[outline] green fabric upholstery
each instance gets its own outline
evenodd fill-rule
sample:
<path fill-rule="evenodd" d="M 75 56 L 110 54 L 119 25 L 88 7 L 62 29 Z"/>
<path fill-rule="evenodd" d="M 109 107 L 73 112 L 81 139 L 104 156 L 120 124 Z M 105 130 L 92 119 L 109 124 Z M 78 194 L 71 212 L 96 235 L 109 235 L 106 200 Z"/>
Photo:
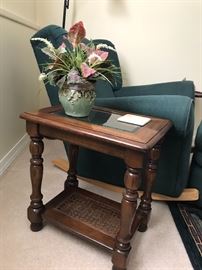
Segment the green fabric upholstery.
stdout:
<path fill-rule="evenodd" d="M 190 130 L 190 123 L 189 123 L 191 111 L 193 105 L 192 99 L 184 96 L 166 95 L 161 95 L 156 96 L 157 95 L 152 95 L 148 96 L 139 96 L 121 97 L 117 98 L 117 97 L 97 99 L 96 101 L 96 105 L 106 107 L 123 110 L 130 112 L 134 112 L 138 114 L 142 114 L 164 118 L 170 119 L 173 123 L 176 133 L 180 135 L 186 135 Z"/>
<path fill-rule="evenodd" d="M 196 148 L 197 150 L 197 152 L 195 152 L 194 157 L 198 165 L 199 164 L 201 167 L 202 165 L 202 151 L 200 151 L 200 150 Z"/>
<path fill-rule="evenodd" d="M 188 187 L 193 188 L 195 188 L 199 190 L 199 200 L 195 202 L 196 205 L 200 207 L 202 207 L 202 167 L 198 165 L 195 161 L 194 159 L 191 166 L 191 172 L 190 176 L 189 183 Z"/>
<path fill-rule="evenodd" d="M 107 82 L 103 80 L 98 80 L 96 83 L 96 97 L 99 98 L 109 98 L 114 97 L 114 93 L 111 85 Z"/>
<path fill-rule="evenodd" d="M 105 106 L 139 114 L 148 115 L 170 119 L 173 123 L 173 127 L 167 135 L 162 148 L 157 175 L 157 179 L 153 191 L 167 195 L 174 196 L 178 196 L 188 184 L 190 154 L 194 125 L 194 84 L 190 81 L 181 81 L 139 86 L 122 87 L 122 80 L 121 74 L 115 78 L 113 86 L 103 81 L 97 82 L 96 87 L 97 98 L 95 103 L 100 106 Z M 123 177 L 125 170 L 125 165 L 123 161 L 117 158 L 94 151 L 82 148 L 79 153 L 77 172 L 82 176 L 91 178 L 117 185 L 123 186 Z M 37 37 L 43 37 L 49 39 L 57 48 L 63 40 L 63 36 L 66 30 L 54 25 L 49 25 L 34 35 Z M 32 41 L 33 49 L 40 69 L 40 64 L 48 60 L 46 57 L 38 48 L 42 45 Z M 46 87 L 52 105 L 59 104 L 57 94 L 58 89 L 47 84 Z M 119 67 L 118 53 L 110 51 L 110 59 Z M 95 40 L 96 43 L 105 43 L 111 46 L 115 46 L 109 41 L 103 40 Z M 66 151 L 68 147 L 68 143 L 64 143 Z M 198 168 L 193 174 L 198 174 Z M 197 140 L 197 144 L 201 145 Z M 197 182 L 197 185 L 202 184 Z"/>
<path fill-rule="evenodd" d="M 134 96 L 153 95 L 182 95 L 190 97 L 192 99 L 194 99 L 194 85 L 192 81 L 177 81 L 175 82 L 171 82 L 154 84 L 148 85 L 134 86 L 124 87 L 115 93 L 116 97 L 130 96 Z"/>
<path fill-rule="evenodd" d="M 202 122 L 201 120 L 199 127 L 198 127 L 196 136 L 195 141 L 195 145 L 197 149 L 202 152 Z"/>
<path fill-rule="evenodd" d="M 197 200 L 197 205 L 201 207 L 202 207 L 202 120 L 198 128 L 195 140 L 195 147 L 194 154 L 192 160 L 190 173 L 189 182 L 188 186 L 193 188 L 193 187 L 198 189 L 199 191 L 200 196 L 198 202 Z"/>

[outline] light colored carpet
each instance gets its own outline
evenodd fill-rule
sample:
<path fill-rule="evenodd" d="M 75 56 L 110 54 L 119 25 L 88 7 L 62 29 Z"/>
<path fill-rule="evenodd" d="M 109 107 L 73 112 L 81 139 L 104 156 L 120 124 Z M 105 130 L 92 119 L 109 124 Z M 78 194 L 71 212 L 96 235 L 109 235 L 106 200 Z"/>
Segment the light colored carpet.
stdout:
<path fill-rule="evenodd" d="M 29 162 L 30 156 L 28 147 L 17 159 L 0 179 L 0 270 L 111 270 L 111 254 L 101 248 L 86 241 L 64 232 L 50 225 L 45 226 L 40 232 L 31 232 L 29 228 L 29 222 L 26 217 L 26 209 L 29 204 L 29 198 L 31 191 L 31 187 L 29 175 Z M 179 269 L 188 270 L 192 269 L 190 262 L 166 204 L 159 202 L 153 202 L 153 209 L 151 217 L 149 229 L 144 233 L 137 232 L 133 240 L 129 263 L 128 270 L 181 270 Z M 65 173 L 52 166 L 51 161 L 53 159 L 65 157 L 62 143 L 55 141 L 45 141 L 44 160 L 44 175 L 42 188 L 42 192 L 44 196 L 44 203 L 53 197 L 63 189 L 63 183 L 66 177 Z M 116 194 L 90 185 L 82 182 L 80 186 L 119 201 L 121 200 L 121 194 Z"/>

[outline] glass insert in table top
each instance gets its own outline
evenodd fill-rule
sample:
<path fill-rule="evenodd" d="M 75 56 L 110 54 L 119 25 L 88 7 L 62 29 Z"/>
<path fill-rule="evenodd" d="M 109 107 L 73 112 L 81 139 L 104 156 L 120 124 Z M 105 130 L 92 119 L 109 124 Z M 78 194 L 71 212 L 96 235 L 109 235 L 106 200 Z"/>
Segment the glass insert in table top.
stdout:
<path fill-rule="evenodd" d="M 73 118 L 77 120 L 94 124 L 107 127 L 125 131 L 129 132 L 133 132 L 139 129 L 141 127 L 140 126 L 133 124 L 126 123 L 116 120 L 122 115 L 105 111 L 100 111 L 96 109 L 92 109 L 88 117 L 79 117 L 77 118 L 66 115 L 64 111 L 55 112 L 53 113 L 64 117 Z"/>

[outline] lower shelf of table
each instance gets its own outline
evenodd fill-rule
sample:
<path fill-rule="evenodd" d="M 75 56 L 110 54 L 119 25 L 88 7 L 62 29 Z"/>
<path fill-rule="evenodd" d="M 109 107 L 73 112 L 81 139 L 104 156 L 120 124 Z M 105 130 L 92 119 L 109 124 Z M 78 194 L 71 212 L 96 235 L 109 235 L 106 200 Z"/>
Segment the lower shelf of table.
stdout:
<path fill-rule="evenodd" d="M 120 203 L 116 202 L 80 188 L 69 188 L 69 191 L 64 191 L 58 195 L 48 203 L 45 207 L 45 211 L 43 217 L 46 221 L 51 223 L 61 228 L 71 232 L 78 235 L 83 238 L 87 238 L 87 239 L 97 243 L 113 251 L 116 236 L 119 230 L 120 224 Z"/>

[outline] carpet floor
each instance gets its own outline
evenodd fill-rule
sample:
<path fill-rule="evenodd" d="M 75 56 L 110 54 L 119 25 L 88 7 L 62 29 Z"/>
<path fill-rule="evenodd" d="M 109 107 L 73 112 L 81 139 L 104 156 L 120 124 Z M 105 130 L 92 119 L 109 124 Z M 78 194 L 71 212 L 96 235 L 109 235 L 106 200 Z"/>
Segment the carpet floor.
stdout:
<path fill-rule="evenodd" d="M 26 216 L 26 209 L 29 204 L 31 189 L 29 170 L 29 162 L 30 156 L 28 147 L 23 152 L 0 178 L 0 203 L 1 207 L 0 214 L 0 270 L 107 270 L 111 270 L 111 254 L 101 248 L 52 226 L 48 224 L 39 232 L 31 232 L 29 228 L 29 222 Z M 162 202 L 153 202 L 152 213 L 148 230 L 144 233 L 137 232 L 132 242 L 132 248 L 130 255 L 129 264 L 127 270 L 189 270 L 193 269 L 179 234 L 174 223 L 168 205 Z M 62 143 L 55 141 L 45 141 L 45 147 L 43 155 L 44 161 L 44 174 L 42 186 L 43 200 L 46 203 L 63 189 L 63 184 L 66 177 L 65 173 L 52 165 L 51 160 L 59 158 L 65 158 L 65 155 Z M 91 191 L 118 201 L 120 201 L 122 196 L 121 194 L 111 192 L 88 184 L 81 181 L 80 186 Z"/>
<path fill-rule="evenodd" d="M 172 202 L 174 203 L 169 203 L 170 210 L 171 212 L 177 228 L 179 232 L 191 262 L 194 269 L 197 270 L 202 270 L 202 210 L 198 208 L 193 205 L 186 203 L 176 203 Z"/>

